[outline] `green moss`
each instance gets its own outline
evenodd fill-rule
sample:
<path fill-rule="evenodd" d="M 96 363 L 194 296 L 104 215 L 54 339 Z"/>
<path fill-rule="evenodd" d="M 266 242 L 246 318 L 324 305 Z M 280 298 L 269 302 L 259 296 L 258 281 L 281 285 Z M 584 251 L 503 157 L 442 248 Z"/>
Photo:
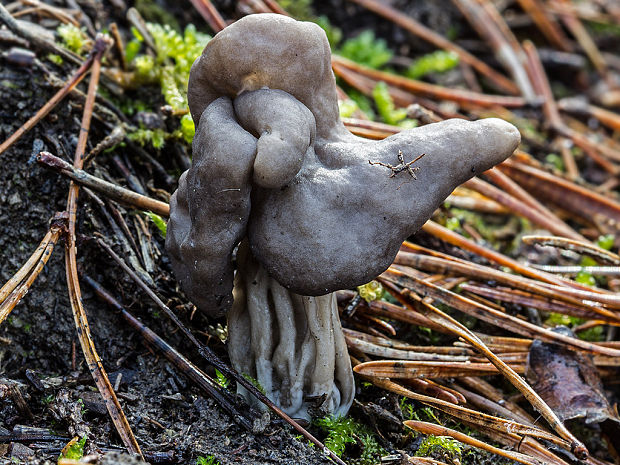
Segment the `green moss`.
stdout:
<path fill-rule="evenodd" d="M 376 115 L 373 107 L 372 101 L 366 96 L 361 93 L 355 89 L 351 88 L 347 88 L 346 91 L 349 98 L 356 104 L 359 109 L 367 115 L 370 119 L 374 119 Z"/>
<path fill-rule="evenodd" d="M 180 26 L 175 17 L 152 0 L 135 0 L 134 6 L 139 12 L 145 21 L 155 23 L 166 24 L 177 31 L 181 30 Z"/>
<path fill-rule="evenodd" d="M 152 212 L 148 211 L 144 212 L 155 225 L 159 231 L 160 235 L 164 238 L 166 237 L 167 231 L 167 224 L 165 220 L 160 216 Z"/>
<path fill-rule="evenodd" d="M 244 373 L 241 375 L 248 381 L 256 387 L 262 394 L 266 395 L 266 392 L 264 388 L 257 379 L 248 374 Z"/>
<path fill-rule="evenodd" d="M 203 456 L 198 456 L 196 460 L 196 465 L 220 465 L 220 463 L 213 455 L 209 455 L 205 457 Z"/>
<path fill-rule="evenodd" d="M 197 32 L 196 28 L 191 24 L 187 26 L 182 35 L 167 24 L 163 25 L 152 23 L 147 23 L 147 27 L 155 43 L 156 57 L 145 54 L 139 54 L 144 39 L 137 30 L 133 28 L 134 39 L 128 43 L 126 50 L 126 59 L 131 68 L 135 71 L 138 82 L 149 83 L 158 83 L 165 101 L 176 110 L 182 110 L 187 108 L 187 86 L 191 65 L 200 54 L 211 36 Z"/>
<path fill-rule="evenodd" d="M 85 28 L 79 28 L 71 24 L 61 24 L 56 30 L 63 43 L 64 46 L 70 50 L 80 55 L 84 52 L 87 47 L 89 41 Z"/>
<path fill-rule="evenodd" d="M 63 60 L 59 55 L 50 53 L 50 54 L 47 55 L 47 59 L 53 63 L 59 66 L 61 66 L 62 65 L 64 61 Z"/>
<path fill-rule="evenodd" d="M 417 59 L 410 65 L 405 74 L 410 78 L 414 79 L 418 79 L 432 73 L 441 73 L 452 69 L 458 65 L 459 61 L 459 57 L 453 52 L 439 50 L 423 56 Z"/>
<path fill-rule="evenodd" d="M 565 170 L 564 161 L 561 156 L 558 155 L 554 153 L 549 153 L 545 158 L 546 163 L 548 163 L 552 165 L 555 169 L 559 171 L 563 171 Z"/>
<path fill-rule="evenodd" d="M 79 460 L 83 457 L 84 453 L 84 448 L 86 440 L 86 436 L 70 446 L 65 453 L 60 455 L 59 460 L 63 458 L 75 460 Z"/>
<path fill-rule="evenodd" d="M 592 287 L 596 285 L 596 280 L 592 274 L 588 272 L 584 271 L 580 271 L 577 275 L 575 279 L 576 282 L 582 284 L 589 286 L 593 286 Z"/>
<path fill-rule="evenodd" d="M 333 49 L 341 42 L 343 34 L 341 29 L 333 26 L 329 20 L 326 16 L 320 16 L 312 20 L 323 29 L 326 34 L 329 43 L 331 48 Z"/>
<path fill-rule="evenodd" d="M 354 38 L 348 39 L 336 53 L 344 57 L 361 64 L 375 69 L 379 68 L 387 63 L 393 57 L 393 52 L 388 49 L 386 42 L 382 39 L 376 39 L 373 30 L 366 30 Z"/>
<path fill-rule="evenodd" d="M 603 235 L 599 236 L 596 242 L 596 245 L 601 248 L 608 251 L 612 249 L 614 245 L 615 239 L 614 235 L 610 234 L 606 235 Z"/>
<path fill-rule="evenodd" d="M 411 128 L 417 125 L 416 121 L 407 118 L 407 111 L 403 108 L 396 108 L 389 92 L 389 88 L 385 82 L 378 82 L 373 91 L 373 97 L 379 114 L 384 121 L 388 124 L 395 125 L 406 128 Z"/>
<path fill-rule="evenodd" d="M 385 453 L 384 449 L 379 445 L 376 439 L 368 427 L 362 425 L 351 418 L 329 416 L 314 421 L 315 425 L 321 428 L 327 435 L 324 441 L 325 446 L 332 450 L 336 455 L 341 456 L 345 451 L 347 444 L 357 444 L 361 449 L 361 453 L 359 457 L 349 462 L 361 465 L 370 465 L 376 463 L 381 455 Z"/>
<path fill-rule="evenodd" d="M 152 145 L 155 149 L 159 149 L 163 147 L 166 139 L 169 135 L 162 129 L 139 129 L 131 133 L 127 134 L 127 136 L 130 140 L 138 143 L 143 146 L 148 144 Z"/>
<path fill-rule="evenodd" d="M 367 302 L 372 302 L 370 301 L 381 299 L 384 293 L 384 289 L 382 285 L 377 281 L 373 280 L 373 281 L 357 287 L 357 290 L 360 296 Z"/>
<path fill-rule="evenodd" d="M 446 436 L 439 436 L 429 435 L 420 445 L 416 454 L 416 456 L 423 457 L 427 457 L 433 453 L 439 452 L 443 455 L 451 458 L 460 460 L 462 453 L 462 443 Z"/>
<path fill-rule="evenodd" d="M 223 388 L 227 389 L 228 388 L 230 384 L 230 380 L 229 380 L 217 369 L 215 369 L 216 378 L 215 380 L 219 386 L 220 385 Z"/>
<path fill-rule="evenodd" d="M 312 4 L 312 0 L 277 0 L 278 4 L 284 9 L 293 17 L 298 20 L 310 20 L 314 17 L 314 13 L 311 6 Z"/>
<path fill-rule="evenodd" d="M 180 123 L 180 128 L 181 134 L 186 143 L 191 144 L 193 140 L 195 133 L 195 126 L 191 115 L 187 114 L 181 118 Z"/>

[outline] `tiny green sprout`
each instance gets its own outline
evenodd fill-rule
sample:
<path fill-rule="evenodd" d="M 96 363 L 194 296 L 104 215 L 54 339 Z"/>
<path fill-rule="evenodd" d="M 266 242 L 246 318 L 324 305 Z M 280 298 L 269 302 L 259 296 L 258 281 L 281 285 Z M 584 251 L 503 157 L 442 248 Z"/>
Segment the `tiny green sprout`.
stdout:
<path fill-rule="evenodd" d="M 446 228 L 452 231 L 456 231 L 460 229 L 461 225 L 459 219 L 455 217 L 451 217 L 447 219 L 446 224 Z"/>
<path fill-rule="evenodd" d="M 131 63 L 135 59 L 140 50 L 142 43 L 136 39 L 131 39 L 133 40 L 129 41 L 125 47 L 125 63 Z"/>
<path fill-rule="evenodd" d="M 220 465 L 220 463 L 213 455 L 209 455 L 205 457 L 203 456 L 198 456 L 196 460 L 196 465 Z"/>
<path fill-rule="evenodd" d="M 344 43 L 337 53 L 344 57 L 361 64 L 375 69 L 379 68 L 387 63 L 393 57 L 393 52 L 388 49 L 386 42 L 382 39 L 376 39 L 373 30 L 365 30 L 357 36 L 344 42 Z"/>
<path fill-rule="evenodd" d="M 352 117 L 356 110 L 360 109 L 358 105 L 354 100 L 347 99 L 345 100 L 339 100 L 338 104 L 339 106 L 339 111 L 340 117 L 345 118 Z"/>
<path fill-rule="evenodd" d="M 83 416 L 87 411 L 87 407 L 86 409 L 84 402 L 82 398 L 79 398 L 77 401 L 78 405 L 80 405 L 80 412 Z"/>
<path fill-rule="evenodd" d="M 195 133 L 195 126 L 193 120 L 189 114 L 184 114 L 180 120 L 181 128 L 181 132 L 182 136 L 186 143 L 191 144 L 193 140 Z"/>
<path fill-rule="evenodd" d="M 47 55 L 48 60 L 57 65 L 60 66 L 62 65 L 64 61 L 63 61 L 62 57 L 56 54 L 51 54 L 51 53 Z"/>
<path fill-rule="evenodd" d="M 612 249 L 614 245 L 615 239 L 614 235 L 610 234 L 606 235 L 603 235 L 599 236 L 596 242 L 596 245 L 601 248 L 608 251 Z"/>
<path fill-rule="evenodd" d="M 88 39 L 85 28 L 81 29 L 74 25 L 69 23 L 70 24 L 63 24 L 59 25 L 56 31 L 62 40 L 63 44 L 70 50 L 80 55 L 86 48 L 88 43 Z"/>
<path fill-rule="evenodd" d="M 406 129 L 415 127 L 417 124 L 416 120 L 408 119 L 407 116 L 407 110 L 403 108 L 396 108 L 389 92 L 389 88 L 385 82 L 381 81 L 374 87 L 372 94 L 379 114 L 384 121 L 388 124 L 400 126 Z"/>
<path fill-rule="evenodd" d="M 230 384 L 230 380 L 229 380 L 217 369 L 215 369 L 216 379 L 217 384 L 221 386 L 222 388 L 226 389 L 228 388 Z"/>
<path fill-rule="evenodd" d="M 545 157 L 545 161 L 550 164 L 556 169 L 559 171 L 563 171 L 565 170 L 564 161 L 561 156 L 558 155 L 554 153 L 550 153 Z"/>
<path fill-rule="evenodd" d="M 596 281 L 594 277 L 591 273 L 584 271 L 580 271 L 575 278 L 575 281 L 578 283 L 593 287 L 594 286 L 596 285 Z"/>
<path fill-rule="evenodd" d="M 357 287 L 357 290 L 360 296 L 367 302 L 369 302 L 380 299 L 383 296 L 384 290 L 381 284 L 377 281 L 374 280 L 368 283 Z"/>
<path fill-rule="evenodd" d="M 84 453 L 84 448 L 86 441 L 86 437 L 84 437 L 69 446 L 65 452 L 59 456 L 59 461 L 64 458 L 79 461 L 83 457 Z"/>
<path fill-rule="evenodd" d="M 248 381 L 254 385 L 262 394 L 266 395 L 266 392 L 264 388 L 257 379 L 248 374 L 244 373 L 241 375 Z"/>
<path fill-rule="evenodd" d="M 420 445 L 415 455 L 421 457 L 426 457 L 435 452 L 441 452 L 452 458 L 460 459 L 462 454 L 462 443 L 446 436 L 439 436 L 429 435 Z"/>
<path fill-rule="evenodd" d="M 442 73 L 452 69 L 459 64 L 459 56 L 453 52 L 439 50 L 423 56 L 417 59 L 410 65 L 405 74 L 412 79 L 418 79 L 430 73 Z"/>
<path fill-rule="evenodd" d="M 403 417 L 407 420 L 412 420 L 416 418 L 415 410 L 414 406 L 410 403 L 406 397 L 402 397 L 399 401 L 400 410 L 401 410 Z"/>
<path fill-rule="evenodd" d="M 155 225 L 159 231 L 160 235 L 165 239 L 167 232 L 167 224 L 165 220 L 160 216 L 152 212 L 148 211 L 149 212 L 144 212 Z"/>

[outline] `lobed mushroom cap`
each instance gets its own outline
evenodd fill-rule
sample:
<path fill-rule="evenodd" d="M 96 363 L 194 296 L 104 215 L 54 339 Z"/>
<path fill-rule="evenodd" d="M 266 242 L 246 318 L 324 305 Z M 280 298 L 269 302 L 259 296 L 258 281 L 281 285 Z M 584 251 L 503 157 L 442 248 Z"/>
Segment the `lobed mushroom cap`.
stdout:
<path fill-rule="evenodd" d="M 330 67 L 330 50 L 324 33 L 318 26 L 267 13 L 245 17 L 217 34 L 196 61 L 190 74 L 189 103 L 197 128 L 193 146 L 193 164 L 173 196 L 167 242 L 172 265 L 189 297 L 202 309 L 213 314 L 228 310 L 232 299 L 232 251 L 241 239 L 247 236 L 252 254 L 279 283 L 299 295 L 318 295 L 367 282 L 390 266 L 403 240 L 417 231 L 456 186 L 509 157 L 521 140 L 517 128 L 497 118 L 477 121 L 451 120 L 404 131 L 381 141 L 371 141 L 350 135 L 339 120 L 334 77 Z M 413 165 L 420 169 L 415 180 L 406 169 L 394 174 L 390 168 L 399 165 L 399 152 L 407 163 L 424 152 L 425 156 Z"/>

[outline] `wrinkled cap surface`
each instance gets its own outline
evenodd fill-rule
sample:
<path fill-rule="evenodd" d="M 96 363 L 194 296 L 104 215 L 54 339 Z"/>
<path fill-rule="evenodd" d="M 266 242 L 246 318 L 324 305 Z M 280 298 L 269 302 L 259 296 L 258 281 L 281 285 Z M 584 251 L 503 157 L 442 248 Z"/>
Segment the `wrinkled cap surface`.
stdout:
<path fill-rule="evenodd" d="M 247 235 L 252 254 L 278 282 L 296 294 L 319 295 L 368 282 L 390 265 L 404 239 L 418 230 L 456 186 L 509 157 L 521 139 L 515 127 L 498 118 L 477 121 L 451 120 L 401 132 L 381 141 L 371 141 L 351 135 L 339 120 L 334 76 L 330 68 L 330 50 L 324 33 L 318 26 L 277 15 L 251 15 L 224 29 L 209 43 L 192 68 L 188 93 L 192 116 L 197 123 L 192 168 L 183 176 L 171 202 L 171 215 L 166 243 L 174 270 L 191 300 L 207 312 L 218 313 L 230 308 L 232 284 L 232 250 Z M 399 152 L 406 163 L 425 153 L 413 166 L 419 169 L 414 179 L 406 170 L 394 174 L 391 168 L 400 165 Z"/>

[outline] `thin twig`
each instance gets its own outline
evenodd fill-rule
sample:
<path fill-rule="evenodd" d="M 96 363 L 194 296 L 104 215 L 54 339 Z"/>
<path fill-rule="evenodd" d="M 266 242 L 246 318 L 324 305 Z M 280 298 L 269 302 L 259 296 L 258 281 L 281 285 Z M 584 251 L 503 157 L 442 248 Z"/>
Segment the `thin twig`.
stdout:
<path fill-rule="evenodd" d="M 78 185 L 71 181 L 67 203 L 67 211 L 69 215 L 65 247 L 65 256 L 66 272 L 69 296 L 79 340 L 85 358 L 94 380 L 107 408 L 113 422 L 125 446 L 129 452 L 142 456 L 140 448 L 131 429 L 106 373 L 91 336 L 86 313 L 83 306 L 77 270 L 76 224 Z M 96 93 L 98 85 L 103 54 L 110 44 L 110 40 L 105 36 L 99 36 L 96 41 L 92 51 L 93 55 L 92 71 L 74 158 L 74 167 L 78 169 L 82 168 Z"/>
<path fill-rule="evenodd" d="M 341 75 L 342 70 L 347 70 L 372 79 L 376 81 L 382 81 L 388 84 L 415 94 L 419 94 L 441 99 L 445 99 L 459 103 L 474 104 L 487 107 L 502 106 L 509 108 L 525 106 L 527 102 L 522 98 L 514 96 L 499 96 L 487 94 L 482 94 L 460 89 L 449 89 L 445 87 L 427 83 L 380 71 L 365 67 L 337 55 L 332 55 L 332 64 L 334 71 L 337 75 Z"/>
<path fill-rule="evenodd" d="M 217 33 L 226 27 L 226 22 L 215 7 L 213 5 L 210 0 L 190 0 L 195 9 L 197 10 L 213 31 Z"/>
<path fill-rule="evenodd" d="M 524 243 L 530 245 L 551 246 L 576 252 L 580 254 L 586 255 L 596 260 L 602 261 L 611 265 L 620 266 L 620 256 L 607 250 L 601 248 L 591 243 L 577 240 L 554 236 L 532 235 L 528 235 L 521 238 Z"/>
<path fill-rule="evenodd" d="M 169 217 L 169 204 L 137 193 L 128 189 L 119 186 L 96 177 L 80 169 L 75 168 L 74 166 L 48 152 L 40 152 L 37 157 L 37 161 L 47 168 L 50 168 L 68 177 L 79 184 L 83 185 L 103 194 L 107 197 L 138 209 L 146 211 L 151 211 L 157 214 L 165 217 Z"/>

